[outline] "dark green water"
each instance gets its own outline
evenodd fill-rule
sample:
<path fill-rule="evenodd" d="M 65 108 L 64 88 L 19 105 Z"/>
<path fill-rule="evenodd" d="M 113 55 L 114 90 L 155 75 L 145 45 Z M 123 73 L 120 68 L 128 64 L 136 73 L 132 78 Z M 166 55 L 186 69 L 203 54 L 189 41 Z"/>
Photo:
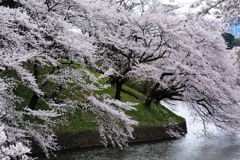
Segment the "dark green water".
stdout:
<path fill-rule="evenodd" d="M 69 151 L 65 151 L 57 153 L 57 157 L 53 157 L 48 160 L 240 160 L 240 135 L 235 136 L 227 133 L 216 131 L 214 127 L 210 126 L 210 130 L 217 136 L 209 138 L 200 136 L 202 127 L 201 123 L 196 122 L 191 124 L 191 119 L 187 118 L 188 130 L 188 134 L 180 139 L 176 140 L 160 142 L 143 143 L 131 145 L 123 150 L 116 148 L 107 148 L 109 149 L 102 148 L 84 149 Z M 187 110 L 181 109 L 181 112 L 177 113 L 183 116 L 183 117 L 190 117 Z M 38 158 L 42 160 L 46 158 L 40 157 Z"/>
<path fill-rule="evenodd" d="M 122 150 L 115 148 L 108 148 L 110 149 L 101 148 L 67 151 L 57 153 L 57 157 L 53 158 L 50 158 L 50 160 L 240 160 L 240 142 L 238 137 L 226 135 L 224 137 L 220 137 L 212 139 L 206 139 L 198 138 L 189 140 L 187 136 L 183 138 L 178 140 L 161 142 L 130 145 L 130 147 Z M 40 160 L 44 158 L 39 157 Z"/>

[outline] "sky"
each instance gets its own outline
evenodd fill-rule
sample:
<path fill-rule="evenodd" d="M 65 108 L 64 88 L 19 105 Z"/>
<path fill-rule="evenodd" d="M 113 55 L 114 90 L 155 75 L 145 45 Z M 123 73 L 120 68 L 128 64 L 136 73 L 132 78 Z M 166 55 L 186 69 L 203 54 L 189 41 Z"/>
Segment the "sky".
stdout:
<path fill-rule="evenodd" d="M 180 12 L 184 12 L 182 13 L 187 12 L 190 10 L 189 6 L 193 3 L 197 1 L 195 0 L 174 0 L 174 2 L 169 2 L 169 0 L 162 0 L 162 2 L 167 3 L 180 5 L 184 6 L 180 9 L 177 10 Z"/>

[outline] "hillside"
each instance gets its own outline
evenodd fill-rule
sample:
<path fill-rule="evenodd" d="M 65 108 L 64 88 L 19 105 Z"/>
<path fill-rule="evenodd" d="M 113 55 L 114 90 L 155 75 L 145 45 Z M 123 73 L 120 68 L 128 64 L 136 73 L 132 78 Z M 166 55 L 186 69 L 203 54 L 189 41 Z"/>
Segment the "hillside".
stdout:
<path fill-rule="evenodd" d="M 121 94 L 121 100 L 125 102 L 132 102 L 138 104 L 135 106 L 136 110 L 125 112 L 135 120 L 139 122 L 138 126 L 134 126 L 135 131 L 134 135 L 136 139 L 133 141 L 145 141 L 165 138 L 169 138 L 164 127 L 169 126 L 167 127 L 181 124 L 184 131 L 183 133 L 186 133 L 185 119 L 175 114 L 165 107 L 161 105 L 152 104 L 150 108 L 146 108 L 143 104 L 146 97 L 145 95 L 139 92 L 128 86 L 124 85 L 123 90 Z M 101 140 L 98 131 L 98 125 L 94 114 L 84 109 L 79 108 L 77 109 L 70 109 L 69 112 L 63 114 L 57 118 L 54 118 L 56 124 L 52 127 L 59 140 L 59 144 L 65 148 L 76 148 L 76 146 L 94 146 L 91 141 L 94 141 L 97 146 L 101 144 L 100 142 Z M 14 91 L 16 95 L 23 99 L 22 103 L 18 104 L 17 105 L 19 109 L 24 108 L 29 105 L 31 98 L 33 94 L 31 90 L 19 83 L 19 84 Z M 106 94 L 111 95 L 109 96 L 114 97 L 115 89 L 114 85 L 107 88 L 94 92 L 99 95 Z M 35 110 L 49 110 L 49 106 L 40 98 L 39 98 L 36 105 Z M 45 85 L 44 91 L 47 95 L 51 95 L 56 86 L 53 82 L 50 82 Z M 44 80 L 46 73 L 52 68 L 43 68 L 39 67 L 39 83 Z M 37 118 L 33 117 L 25 116 L 25 121 L 30 121 L 34 123 L 46 123 L 41 120 Z M 58 96 L 64 99 L 71 91 L 65 88 L 64 88 Z M 78 138 L 71 142 L 71 146 L 67 147 L 69 145 L 70 139 L 66 139 L 66 137 L 80 137 L 88 135 L 89 139 L 85 138 L 84 140 Z M 7 75 L 8 77 L 12 77 L 16 79 L 18 77 L 16 73 L 12 71 L 7 71 L 3 76 Z M 84 102 L 87 100 L 81 97 L 82 92 L 77 95 L 74 95 L 74 98 L 76 98 L 80 101 Z M 107 84 L 109 78 L 105 78 L 100 80 L 100 84 Z M 83 68 L 77 64 L 73 64 L 74 69 Z M 96 72 L 90 70 L 97 78 L 100 74 Z M 32 64 L 29 63 L 25 65 L 31 70 Z M 61 63 L 68 63 L 66 60 Z M 81 145 L 79 141 L 83 141 Z"/>

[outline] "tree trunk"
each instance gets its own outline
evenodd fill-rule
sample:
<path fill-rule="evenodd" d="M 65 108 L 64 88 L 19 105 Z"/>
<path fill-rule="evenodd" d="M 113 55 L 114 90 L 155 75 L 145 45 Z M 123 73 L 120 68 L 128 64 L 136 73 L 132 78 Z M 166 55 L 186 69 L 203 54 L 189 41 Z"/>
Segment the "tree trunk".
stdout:
<path fill-rule="evenodd" d="M 31 100 L 28 107 L 33 110 L 34 110 L 38 101 L 39 97 L 36 93 L 33 93 Z"/>
<path fill-rule="evenodd" d="M 116 83 L 116 90 L 115 95 L 115 99 L 120 100 L 121 100 L 121 92 L 123 83 L 122 83 L 118 81 Z"/>
<path fill-rule="evenodd" d="M 31 96 L 31 100 L 28 107 L 33 110 L 34 110 L 38 101 L 39 97 L 36 93 L 33 93 L 32 98 Z M 36 80 L 37 83 L 38 81 L 38 67 L 35 61 L 34 66 L 34 68 L 33 73 Z"/>
<path fill-rule="evenodd" d="M 122 85 L 128 81 L 129 79 L 130 78 L 126 77 L 122 79 L 121 78 L 117 79 L 114 80 L 114 82 L 116 85 L 115 99 L 120 100 L 121 100 L 121 97 Z"/>
<path fill-rule="evenodd" d="M 150 108 L 151 104 L 153 99 L 151 98 L 147 98 L 147 99 L 144 104 L 146 106 L 144 107 Z"/>
<path fill-rule="evenodd" d="M 161 83 L 157 82 L 150 92 L 144 104 L 146 106 L 144 107 L 150 108 L 152 101 L 155 99 L 156 93 L 157 90 L 160 85 L 160 84 Z"/>

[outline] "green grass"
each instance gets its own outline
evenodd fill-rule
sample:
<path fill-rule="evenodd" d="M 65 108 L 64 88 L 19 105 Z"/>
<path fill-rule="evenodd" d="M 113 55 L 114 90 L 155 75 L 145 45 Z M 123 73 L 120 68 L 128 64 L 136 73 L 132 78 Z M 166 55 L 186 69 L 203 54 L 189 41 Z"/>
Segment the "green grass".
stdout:
<path fill-rule="evenodd" d="M 136 103 L 138 103 L 139 104 L 134 107 L 138 110 L 134 111 L 126 111 L 127 115 L 131 116 L 132 118 L 133 119 L 139 122 L 139 125 L 134 127 L 145 127 L 160 126 L 168 124 L 168 120 L 164 117 L 167 117 L 176 122 L 183 122 L 186 120 L 185 119 L 175 114 L 165 107 L 161 105 L 156 106 L 154 103 L 150 108 L 146 108 L 143 104 L 144 101 L 143 101 L 132 96 L 126 93 L 122 92 L 121 97 L 123 102 L 124 101 L 128 101 Z M 61 126 L 57 129 L 55 130 L 59 133 L 70 132 L 78 133 L 76 132 L 86 132 L 97 129 L 97 125 L 96 120 L 93 114 L 88 111 L 83 111 L 78 109 L 72 114 L 69 113 L 70 125 Z M 98 91 L 98 94 L 108 94 L 112 96 L 113 98 L 115 91 L 115 87 L 108 87 L 110 88 L 100 91 Z M 135 94 L 142 96 L 142 94 L 137 92 L 137 91 L 131 89 L 127 91 L 131 91 Z M 124 86 L 124 88 L 129 88 L 126 86 Z"/>
<path fill-rule="evenodd" d="M 170 118 L 174 121 L 177 122 L 181 122 L 185 121 L 185 119 L 175 114 L 171 111 L 165 107 L 159 104 L 159 105 L 152 104 L 150 108 L 146 108 L 143 103 L 144 103 L 144 101 L 131 96 L 126 93 L 122 93 L 121 96 L 123 97 L 121 97 L 123 101 L 130 101 L 138 104 L 138 105 L 134 107 L 138 110 L 134 111 L 128 111 L 127 114 L 132 117 L 133 117 L 133 119 L 138 121 L 140 126 L 159 126 L 167 124 L 168 120 L 164 117 Z M 127 91 L 131 92 L 132 90 L 132 94 L 138 95 L 141 97 L 143 97 L 143 95 L 135 90 L 132 89 Z M 124 89 L 126 87 L 125 85 Z"/>
<path fill-rule="evenodd" d="M 145 95 L 123 84 L 123 89 L 128 92 L 121 92 L 121 100 L 125 102 L 130 102 L 139 103 L 134 107 L 138 110 L 134 111 L 127 111 L 126 113 L 130 116 L 135 120 L 139 122 L 139 126 L 161 126 L 167 124 L 169 118 L 176 122 L 181 122 L 185 121 L 185 119 L 175 114 L 163 106 L 159 104 L 157 107 L 154 103 L 150 108 L 147 108 L 143 105 L 144 101 Z M 53 128 L 55 132 L 59 133 L 70 132 L 75 132 L 73 133 L 82 132 L 88 132 L 92 130 L 97 130 L 97 123 L 95 117 L 92 112 L 82 110 L 77 108 L 73 113 L 69 112 L 61 117 L 68 119 L 69 124 L 61 123 L 59 122 L 57 126 Z M 15 90 L 15 94 L 23 98 L 24 100 L 20 105 L 19 103 L 19 108 L 26 107 L 29 103 L 33 92 L 23 85 L 19 84 Z M 115 87 L 111 86 L 109 88 L 99 91 L 95 91 L 95 94 L 108 94 L 113 98 L 115 94 Z M 36 109 L 40 109 L 45 110 L 49 109 L 49 106 L 40 98 L 37 104 Z M 55 88 L 55 85 L 51 82 L 47 84 L 45 91 L 48 94 L 50 94 L 50 91 Z M 59 97 L 65 98 L 71 91 L 64 89 Z M 4 73 L 3 76 L 7 75 L 10 77 L 15 77 L 16 79 L 16 75 L 13 71 L 8 73 Z M 41 68 L 40 73 L 45 74 L 52 68 Z M 81 93 L 73 97 L 85 102 L 85 99 L 80 99 L 82 98 Z M 82 65 L 76 64 L 71 64 L 73 68 L 79 68 L 83 69 Z M 108 78 L 100 79 L 100 84 L 106 84 Z M 86 69 L 96 76 L 100 75 L 99 73 L 91 71 L 90 69 Z M 70 63 L 70 60 L 62 60 L 59 62 L 66 63 Z M 32 65 L 27 64 L 29 68 Z M 141 98 L 135 98 L 139 96 Z"/>
<path fill-rule="evenodd" d="M 84 111 L 79 109 L 77 109 L 72 113 L 70 113 L 70 112 L 65 115 L 69 120 L 69 124 L 60 124 L 54 128 L 54 131 L 57 133 L 64 133 L 69 132 L 74 133 L 83 132 L 87 132 L 98 129 L 97 128 L 97 123 L 95 117 L 92 113 L 88 111 Z"/>

